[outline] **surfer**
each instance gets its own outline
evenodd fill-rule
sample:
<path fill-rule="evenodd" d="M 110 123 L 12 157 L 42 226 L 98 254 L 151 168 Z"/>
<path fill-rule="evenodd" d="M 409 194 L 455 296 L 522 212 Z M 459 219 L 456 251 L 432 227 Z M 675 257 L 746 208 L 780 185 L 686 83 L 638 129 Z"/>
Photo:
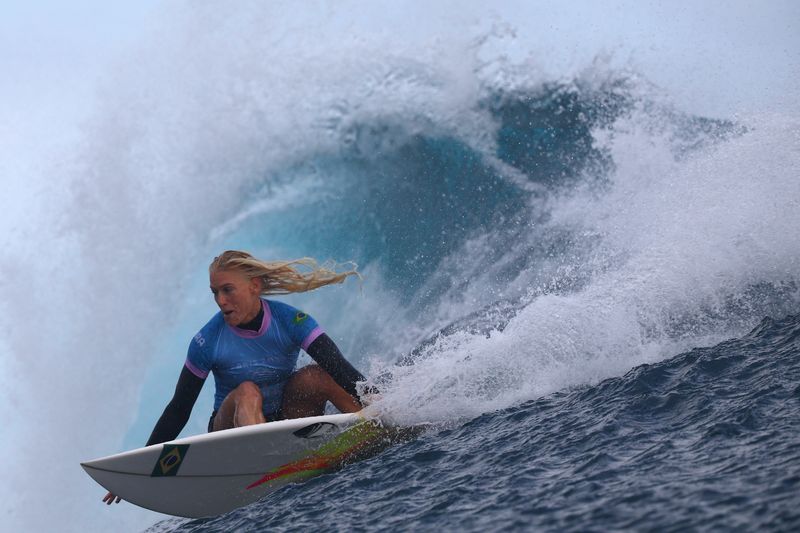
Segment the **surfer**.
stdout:
<path fill-rule="evenodd" d="M 356 383 L 365 379 L 343 356 L 336 345 L 311 316 L 285 303 L 266 299 L 262 295 L 297 293 L 344 281 L 348 276 L 358 276 L 356 271 L 337 272 L 317 265 L 312 259 L 276 262 L 262 261 L 243 251 L 227 251 L 214 259 L 209 267 L 210 287 L 220 311 L 193 337 L 173 396 L 153 429 L 147 445 L 174 440 L 185 426 L 208 374 L 214 373 L 216 390 L 214 407 L 208 425 L 208 432 L 277 420 L 322 415 L 328 400 L 342 413 L 356 412 L 363 407 L 356 390 Z M 306 351 L 316 363 L 294 371 L 300 348 Z M 120 498 L 109 492 L 102 500 L 107 503 L 119 502 Z M 298 266 L 307 267 L 308 272 L 299 271 Z"/>

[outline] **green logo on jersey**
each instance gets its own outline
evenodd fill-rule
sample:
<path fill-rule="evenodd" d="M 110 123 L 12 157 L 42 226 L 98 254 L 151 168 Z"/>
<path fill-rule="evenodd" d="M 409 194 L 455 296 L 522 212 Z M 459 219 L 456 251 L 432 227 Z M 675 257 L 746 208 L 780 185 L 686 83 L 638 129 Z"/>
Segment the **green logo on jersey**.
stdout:
<path fill-rule="evenodd" d="M 294 322 L 295 324 L 299 324 L 306 320 L 308 317 L 308 315 L 302 312 L 298 312 L 294 318 Z"/>

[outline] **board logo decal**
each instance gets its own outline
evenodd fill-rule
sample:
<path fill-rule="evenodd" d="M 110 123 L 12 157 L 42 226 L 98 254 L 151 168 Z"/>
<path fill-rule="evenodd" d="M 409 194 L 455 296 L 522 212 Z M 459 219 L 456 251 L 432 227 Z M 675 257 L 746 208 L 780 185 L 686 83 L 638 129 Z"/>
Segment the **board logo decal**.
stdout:
<path fill-rule="evenodd" d="M 173 445 L 165 444 L 151 474 L 151 477 L 176 476 L 182 462 L 185 457 L 190 445 Z"/>
<path fill-rule="evenodd" d="M 360 454 L 369 453 L 370 448 L 377 450 L 390 444 L 392 440 L 388 431 L 381 426 L 368 422 L 357 425 L 338 435 L 311 452 L 305 457 L 276 468 L 266 474 L 260 479 L 247 486 L 248 490 L 280 480 L 300 481 L 339 467 L 349 462 L 357 459 Z M 334 426 L 328 423 L 321 423 L 308 426 L 295 433 L 312 428 L 317 425 Z"/>
<path fill-rule="evenodd" d="M 293 320 L 295 324 L 299 324 L 306 320 L 308 317 L 308 315 L 302 312 L 298 312 L 294 318 L 294 320 Z"/>
<path fill-rule="evenodd" d="M 339 430 L 337 425 L 325 422 L 320 423 L 315 423 L 293 432 L 294 435 L 301 438 L 311 438 L 320 437 Z"/>

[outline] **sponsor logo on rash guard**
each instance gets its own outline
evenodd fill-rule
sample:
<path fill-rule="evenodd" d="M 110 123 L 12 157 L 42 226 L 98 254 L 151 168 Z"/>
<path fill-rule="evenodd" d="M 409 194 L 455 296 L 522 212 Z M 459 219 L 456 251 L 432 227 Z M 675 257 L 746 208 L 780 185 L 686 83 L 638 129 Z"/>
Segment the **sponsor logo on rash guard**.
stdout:
<path fill-rule="evenodd" d="M 205 340 L 201 332 L 199 332 L 195 335 L 194 339 L 198 346 L 202 346 L 205 344 Z"/>

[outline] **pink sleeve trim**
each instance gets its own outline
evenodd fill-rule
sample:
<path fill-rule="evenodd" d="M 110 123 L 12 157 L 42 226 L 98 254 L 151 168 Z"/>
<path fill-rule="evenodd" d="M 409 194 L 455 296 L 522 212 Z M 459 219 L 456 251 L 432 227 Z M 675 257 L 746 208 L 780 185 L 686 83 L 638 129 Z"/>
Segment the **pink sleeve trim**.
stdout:
<path fill-rule="evenodd" d="M 204 372 L 196 367 L 190 362 L 188 357 L 185 362 L 185 366 L 197 377 L 202 379 L 206 379 L 208 375 L 208 372 Z"/>
<path fill-rule="evenodd" d="M 304 351 L 307 351 L 309 346 L 321 335 L 324 333 L 323 329 L 318 326 L 310 332 L 303 342 L 302 342 L 301 346 Z"/>

